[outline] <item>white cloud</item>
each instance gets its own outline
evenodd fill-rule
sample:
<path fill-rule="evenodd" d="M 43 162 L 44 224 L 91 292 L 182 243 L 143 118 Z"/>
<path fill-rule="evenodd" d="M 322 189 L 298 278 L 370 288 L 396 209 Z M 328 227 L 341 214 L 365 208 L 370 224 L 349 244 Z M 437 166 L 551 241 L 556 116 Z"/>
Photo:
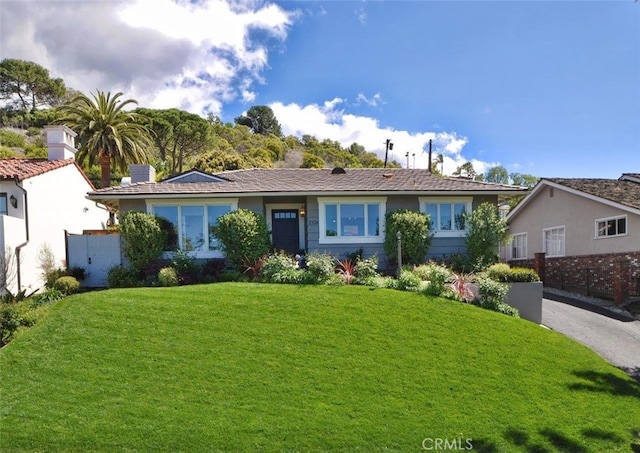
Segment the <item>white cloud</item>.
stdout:
<path fill-rule="evenodd" d="M 367 97 L 364 93 L 359 93 L 356 98 L 356 105 L 366 104 L 372 107 L 376 107 L 384 103 L 382 99 L 382 95 L 379 93 L 374 94 L 371 98 Z"/>
<path fill-rule="evenodd" d="M 87 93 L 98 89 L 108 91 L 123 91 L 126 97 L 137 99 L 141 105 L 154 108 L 177 107 L 197 113 L 211 112 L 220 115 L 222 105 L 234 99 L 250 102 L 255 99 L 253 85 L 263 83 L 262 74 L 268 64 L 268 48 L 275 40 L 283 42 L 298 13 L 286 11 L 278 5 L 264 1 L 206 0 L 191 2 L 184 0 L 134 0 L 130 1 L 84 1 L 80 2 L 34 1 L 3 3 L 0 26 L 0 58 L 15 58 L 33 61 L 49 69 L 53 76 L 63 78 L 68 86 Z"/>
<path fill-rule="evenodd" d="M 444 174 L 452 174 L 457 167 L 470 160 L 478 173 L 482 173 L 495 164 L 485 162 L 475 159 L 471 160 L 464 156 L 463 151 L 468 142 L 467 138 L 460 136 L 454 132 L 412 132 L 380 126 L 379 122 L 374 118 L 346 113 L 339 108 L 346 102 L 339 97 L 321 104 L 311 104 L 303 106 L 294 103 L 286 104 L 277 102 L 270 105 L 282 127 L 284 135 L 300 136 L 307 134 L 320 139 L 328 139 L 340 142 L 343 147 L 347 147 L 356 142 L 383 159 L 386 148 L 386 140 L 390 139 L 394 145 L 389 154 L 389 161 L 394 160 L 406 167 L 406 153 L 409 152 L 409 166 L 417 168 L 427 168 L 429 140 L 432 140 L 432 158 L 435 162 L 438 153 L 444 154 Z"/>

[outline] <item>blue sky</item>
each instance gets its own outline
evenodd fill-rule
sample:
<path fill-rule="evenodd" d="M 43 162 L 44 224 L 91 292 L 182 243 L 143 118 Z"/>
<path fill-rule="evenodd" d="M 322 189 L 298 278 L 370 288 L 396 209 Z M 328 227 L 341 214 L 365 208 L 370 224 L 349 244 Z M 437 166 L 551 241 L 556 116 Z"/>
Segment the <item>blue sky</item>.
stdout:
<path fill-rule="evenodd" d="M 619 177 L 622 172 L 640 172 L 640 3 L 625 1 L 276 1 L 227 2 L 220 0 L 175 3 L 170 0 L 28 2 L 0 1 L 0 56 L 36 61 L 81 91 L 122 91 L 146 107 L 179 107 L 198 113 L 213 112 L 228 122 L 254 104 L 271 105 L 287 134 L 308 134 L 341 142 L 345 147 L 355 141 L 383 156 L 386 138 L 395 142 L 393 158 L 406 165 L 405 154 L 410 152 L 409 166 L 426 167 L 425 145 L 432 139 L 435 151 L 445 155 L 445 174 L 469 160 L 479 172 L 499 163 L 511 171 L 543 177 Z"/>

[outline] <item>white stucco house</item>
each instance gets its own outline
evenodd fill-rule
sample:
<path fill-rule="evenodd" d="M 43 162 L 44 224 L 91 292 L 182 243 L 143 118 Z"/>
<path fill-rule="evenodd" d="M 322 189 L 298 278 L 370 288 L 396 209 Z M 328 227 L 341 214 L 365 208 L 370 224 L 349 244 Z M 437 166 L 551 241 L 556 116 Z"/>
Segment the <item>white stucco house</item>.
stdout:
<path fill-rule="evenodd" d="M 103 229 L 108 217 L 106 208 L 86 198 L 86 193 L 96 189 L 73 158 L 76 152 L 74 141 L 75 133 L 65 126 L 47 126 L 46 130 L 48 153 L 48 159 L 24 159 L 18 158 L 0 159 L 0 248 L 6 281 L 0 290 L 33 292 L 41 288 L 44 284 L 38 256 L 43 248 L 48 247 L 55 257 L 56 265 L 62 267 L 66 256 L 65 245 L 65 232 L 80 233 L 89 229 Z"/>

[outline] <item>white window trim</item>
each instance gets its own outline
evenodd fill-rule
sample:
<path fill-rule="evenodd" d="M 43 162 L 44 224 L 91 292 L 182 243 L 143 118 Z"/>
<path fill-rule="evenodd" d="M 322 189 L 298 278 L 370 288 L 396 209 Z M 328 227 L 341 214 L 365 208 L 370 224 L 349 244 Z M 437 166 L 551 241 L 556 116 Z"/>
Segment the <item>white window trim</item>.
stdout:
<path fill-rule="evenodd" d="M 564 257 L 566 252 L 566 229 L 564 225 L 559 225 L 561 226 L 556 226 L 543 229 L 542 238 L 543 251 L 547 257 Z M 562 245 L 561 249 L 560 254 L 554 255 L 549 255 L 546 249 L 546 231 L 556 230 L 557 229 L 563 229 L 563 236 Z"/>
<path fill-rule="evenodd" d="M 384 243 L 386 204 L 386 197 L 318 197 L 319 217 L 319 244 L 359 244 Z M 350 236 L 346 237 L 334 236 L 326 236 L 326 211 L 325 206 L 328 204 L 379 204 L 379 236 Z"/>
<path fill-rule="evenodd" d="M 595 233 L 594 239 L 603 239 L 619 237 L 623 237 L 628 235 L 628 220 L 627 215 L 620 215 L 614 216 L 604 218 L 596 219 L 594 224 L 595 226 Z M 621 234 L 598 236 L 598 222 L 605 222 L 611 220 L 618 220 L 620 219 L 625 219 L 625 233 Z"/>
<path fill-rule="evenodd" d="M 426 204 L 449 204 L 458 203 L 456 204 L 464 203 L 466 206 L 466 211 L 469 215 L 472 211 L 472 205 L 473 197 L 419 197 L 420 212 L 426 213 Z M 467 232 L 465 223 L 465 230 L 445 230 L 433 229 L 434 237 L 465 237 Z M 436 219 L 431 219 L 432 225 L 434 225 Z"/>
<path fill-rule="evenodd" d="M 238 210 L 238 198 L 215 199 L 211 199 L 201 198 L 203 199 L 163 200 L 157 200 L 146 201 L 146 209 L 148 213 L 153 214 L 153 210 L 154 206 L 178 206 L 178 215 L 180 218 L 180 207 L 185 206 L 203 206 L 205 219 L 206 220 L 206 206 L 231 206 L 231 211 Z M 201 259 L 220 258 L 224 257 L 223 253 L 219 250 L 208 250 L 186 251 L 191 257 Z M 208 237 L 208 222 L 203 221 L 203 237 Z M 178 239 L 179 249 L 182 250 L 182 235 L 179 230 Z M 172 257 L 173 251 L 163 252 L 163 257 Z"/>
<path fill-rule="evenodd" d="M 528 244 L 527 233 L 525 232 L 523 233 L 517 233 L 512 235 L 512 242 L 510 248 L 509 247 L 510 253 L 510 259 L 513 260 L 523 260 L 527 259 L 528 253 Z M 513 254 L 513 242 L 515 242 L 517 237 L 522 237 L 523 239 L 523 246 L 524 256 L 520 257 L 514 257 Z"/>

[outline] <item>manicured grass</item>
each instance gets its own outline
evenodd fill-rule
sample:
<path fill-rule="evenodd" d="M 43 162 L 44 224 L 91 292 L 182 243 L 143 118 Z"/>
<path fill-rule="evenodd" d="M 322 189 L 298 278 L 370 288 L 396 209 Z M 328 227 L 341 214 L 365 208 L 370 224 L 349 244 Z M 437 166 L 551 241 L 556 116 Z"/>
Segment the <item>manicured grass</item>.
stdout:
<path fill-rule="evenodd" d="M 581 345 L 534 324 L 465 304 L 398 291 L 357 287 L 300 286 L 228 283 L 171 288 L 113 290 L 76 295 L 58 303 L 44 320 L 0 351 L 0 452 L 30 451 L 63 452 L 170 451 L 423 451 L 441 438 L 465 448 L 469 439 L 474 451 L 566 451 L 587 452 L 639 450 L 637 432 L 640 428 L 640 388 L 637 383 Z"/>

